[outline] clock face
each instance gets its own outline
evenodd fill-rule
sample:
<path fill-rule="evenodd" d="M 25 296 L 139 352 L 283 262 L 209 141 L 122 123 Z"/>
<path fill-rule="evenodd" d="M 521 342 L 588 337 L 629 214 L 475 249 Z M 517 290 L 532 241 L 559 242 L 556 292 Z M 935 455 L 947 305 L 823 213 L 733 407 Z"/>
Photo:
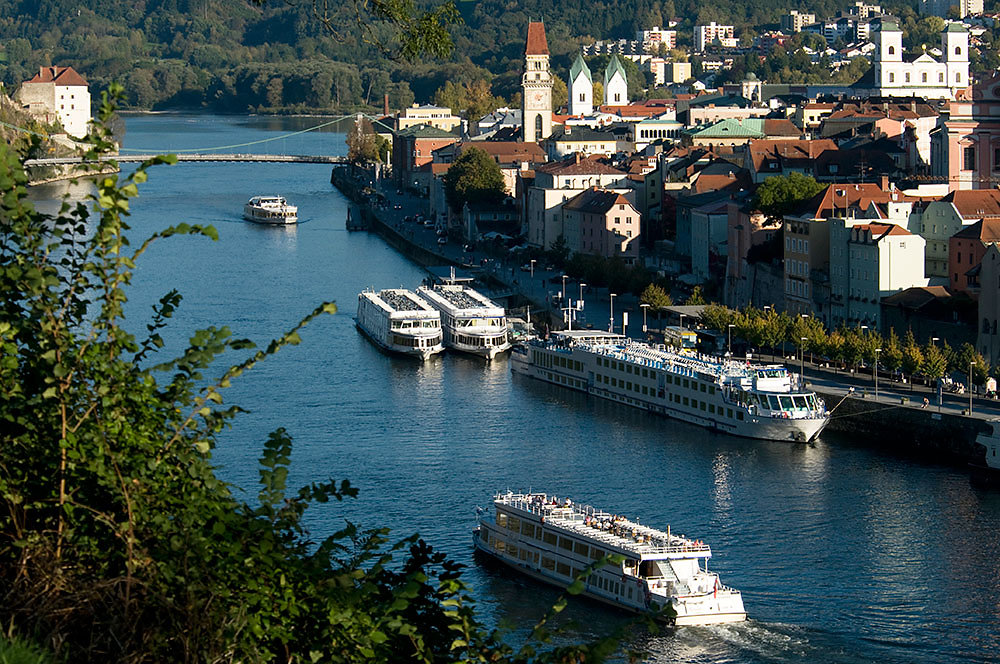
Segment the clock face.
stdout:
<path fill-rule="evenodd" d="M 544 93 L 539 91 L 532 94 L 532 99 L 535 104 L 539 104 L 543 102 L 544 98 Z"/>

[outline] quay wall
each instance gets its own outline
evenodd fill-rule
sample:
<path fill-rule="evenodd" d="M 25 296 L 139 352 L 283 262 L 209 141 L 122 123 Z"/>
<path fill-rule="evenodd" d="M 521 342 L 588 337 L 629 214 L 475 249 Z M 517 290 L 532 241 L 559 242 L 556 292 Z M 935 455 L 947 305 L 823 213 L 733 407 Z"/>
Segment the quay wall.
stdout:
<path fill-rule="evenodd" d="M 848 396 L 812 387 L 826 402 L 829 408 L 836 406 L 827 429 L 848 435 L 871 446 L 929 458 L 937 462 L 961 464 L 983 461 L 985 450 L 975 442 L 978 433 L 990 433 L 991 427 L 985 420 L 951 413 L 939 413 L 933 405 L 923 408 L 904 403 L 898 398 L 893 401 L 883 398 L 877 402 L 873 399 L 854 395 Z"/>

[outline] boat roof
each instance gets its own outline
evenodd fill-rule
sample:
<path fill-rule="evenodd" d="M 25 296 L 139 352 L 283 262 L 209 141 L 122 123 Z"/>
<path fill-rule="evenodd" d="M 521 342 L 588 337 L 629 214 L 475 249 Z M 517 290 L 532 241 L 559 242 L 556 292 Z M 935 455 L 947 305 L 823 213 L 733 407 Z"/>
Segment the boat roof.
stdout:
<path fill-rule="evenodd" d="M 635 341 L 622 335 L 590 330 L 554 332 L 555 342 L 570 346 L 575 345 L 594 353 L 656 369 L 667 370 L 681 369 L 701 374 L 708 379 L 740 380 L 746 378 L 780 378 L 788 375 L 788 370 L 784 365 L 753 363 L 749 360 L 740 361 L 732 358 L 686 352 L 673 352 L 663 344 L 653 345 Z"/>
<path fill-rule="evenodd" d="M 507 507 L 520 512 L 540 516 L 546 525 L 552 525 L 572 533 L 588 541 L 608 548 L 610 553 L 616 551 L 645 560 L 711 557 L 711 548 L 703 542 L 672 533 L 645 526 L 619 515 L 605 512 L 588 505 L 579 505 L 567 499 L 561 500 L 544 493 L 517 493 L 509 492 L 495 494 L 494 505 Z"/>
<path fill-rule="evenodd" d="M 398 313 L 404 313 L 409 317 L 413 317 L 413 314 L 427 314 L 427 316 L 416 316 L 423 318 L 428 317 L 432 318 L 439 316 L 438 312 L 430 306 L 427 302 L 411 291 L 406 289 L 385 289 L 377 292 L 369 291 L 362 292 L 361 297 L 366 297 L 384 310 L 391 314 Z"/>
<path fill-rule="evenodd" d="M 460 284 L 436 284 L 430 287 L 421 287 L 417 289 L 417 293 L 428 300 L 432 305 L 437 304 L 452 315 L 466 315 L 504 317 L 504 309 L 477 291 L 467 286 Z"/>

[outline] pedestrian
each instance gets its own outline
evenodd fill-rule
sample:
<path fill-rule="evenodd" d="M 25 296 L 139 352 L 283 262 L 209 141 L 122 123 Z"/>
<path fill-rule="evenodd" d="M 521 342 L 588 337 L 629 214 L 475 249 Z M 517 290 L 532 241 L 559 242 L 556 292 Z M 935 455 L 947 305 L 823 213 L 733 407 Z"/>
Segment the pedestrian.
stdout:
<path fill-rule="evenodd" d="M 922 408 L 927 408 L 929 404 L 929 399 L 926 397 L 923 398 L 923 403 Z"/>

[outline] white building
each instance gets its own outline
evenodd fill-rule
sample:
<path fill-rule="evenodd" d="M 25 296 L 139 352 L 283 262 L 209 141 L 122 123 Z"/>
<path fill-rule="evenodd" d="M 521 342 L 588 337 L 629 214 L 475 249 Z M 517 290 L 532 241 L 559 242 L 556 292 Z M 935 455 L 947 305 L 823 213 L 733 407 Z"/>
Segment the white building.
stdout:
<path fill-rule="evenodd" d="M 930 15 L 942 17 L 947 17 L 949 10 L 955 6 L 961 19 L 967 16 L 982 14 L 984 10 L 984 0 L 920 0 L 919 5 L 919 10 L 922 15 Z"/>
<path fill-rule="evenodd" d="M 397 115 L 396 122 L 397 131 L 421 125 L 428 125 L 444 131 L 451 131 L 462 124 L 461 118 L 453 114 L 451 109 L 446 107 L 438 107 L 431 104 L 419 105 L 415 103 L 409 108 L 405 109 Z"/>
<path fill-rule="evenodd" d="M 642 42 L 643 46 L 647 52 L 655 52 L 661 44 L 670 49 L 676 48 L 677 31 L 673 30 L 664 30 L 659 27 L 655 27 L 650 30 L 641 30 L 636 32 L 636 40 Z"/>
<path fill-rule="evenodd" d="M 612 55 L 605 72 L 604 87 L 604 105 L 609 106 L 623 106 L 629 104 L 628 97 L 628 86 L 626 73 L 621 63 L 616 55 Z"/>
<path fill-rule="evenodd" d="M 583 59 L 582 55 L 578 54 L 569 72 L 568 95 L 569 114 L 576 116 L 590 116 L 593 112 L 593 84 L 591 72 Z"/>
<path fill-rule="evenodd" d="M 67 134 L 74 137 L 86 136 L 91 118 L 91 102 L 87 81 L 71 67 L 48 66 L 40 68 L 40 72 L 28 81 L 23 83 L 17 93 L 17 99 L 28 112 L 45 122 L 59 122 Z"/>
<path fill-rule="evenodd" d="M 831 250 L 830 254 L 832 285 L 832 324 L 843 322 L 851 326 L 865 324 L 878 331 L 881 324 L 881 298 L 911 287 L 923 287 L 929 283 L 924 274 L 924 239 L 895 224 L 858 220 L 842 219 L 832 221 L 848 231 L 846 246 L 833 246 L 834 238 L 844 237 L 831 229 Z M 845 292 L 841 293 L 838 284 L 843 284 Z"/>
<path fill-rule="evenodd" d="M 874 92 L 880 96 L 919 97 L 930 99 L 954 99 L 957 92 L 969 87 L 969 34 L 961 24 L 953 23 L 948 24 L 942 34 L 940 62 L 925 52 L 911 62 L 903 58 L 902 32 L 896 24 L 886 21 L 872 35 L 876 48 L 873 54 Z"/>
<path fill-rule="evenodd" d="M 816 14 L 802 13 L 796 10 L 791 10 L 789 13 L 781 16 L 780 20 L 781 30 L 793 33 L 800 32 L 804 26 L 812 24 L 816 22 Z"/>
<path fill-rule="evenodd" d="M 628 183 L 628 174 L 594 159 L 588 159 L 578 154 L 571 158 L 563 161 L 545 164 L 536 168 L 534 182 L 526 191 L 525 226 L 528 244 L 548 249 L 561 237 L 567 238 L 563 226 L 562 204 L 591 187 L 608 189 L 631 196 L 632 190 Z"/>
<path fill-rule="evenodd" d="M 717 39 L 723 47 L 734 48 L 739 44 L 734 36 L 734 26 L 730 25 L 718 25 L 713 21 L 706 25 L 696 25 L 694 28 L 694 48 L 695 52 L 704 52 L 706 47 L 712 45 Z"/>

